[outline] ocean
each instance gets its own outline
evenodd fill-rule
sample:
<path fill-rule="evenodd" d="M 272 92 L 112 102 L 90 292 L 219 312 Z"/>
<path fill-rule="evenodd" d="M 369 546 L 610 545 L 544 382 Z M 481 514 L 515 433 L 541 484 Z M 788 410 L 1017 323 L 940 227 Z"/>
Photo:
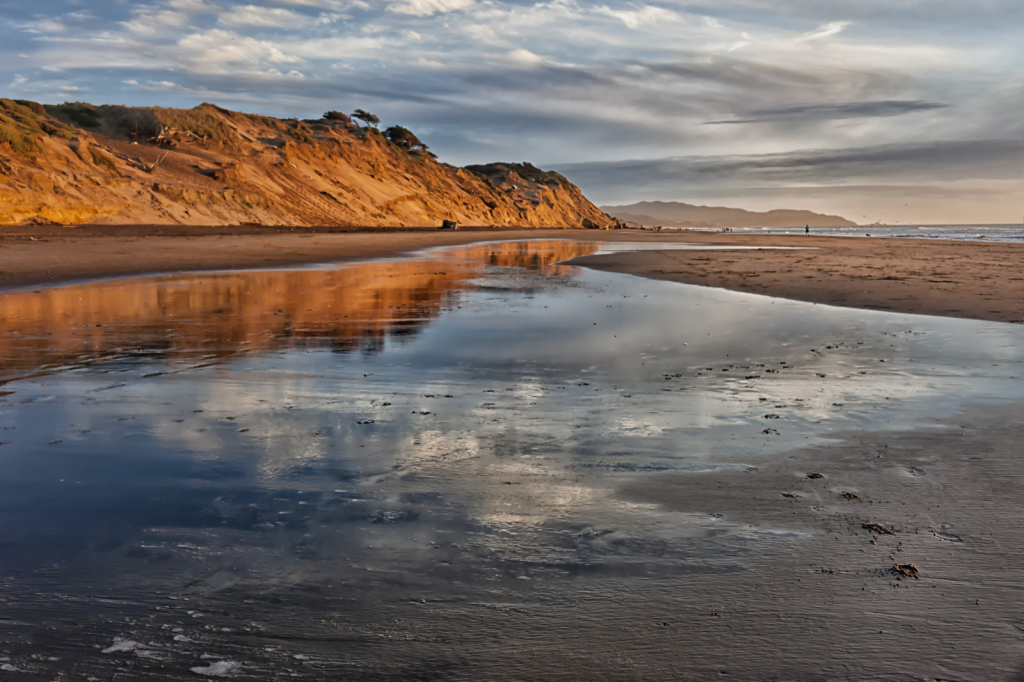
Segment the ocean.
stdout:
<path fill-rule="evenodd" d="M 1024 243 L 1024 225 L 872 225 L 837 227 L 811 227 L 811 234 L 821 236 L 863 236 L 893 238 L 940 239 L 963 241 L 984 241 L 1014 243 Z M 733 233 L 767 234 L 804 234 L 803 228 L 731 228 Z M 715 228 L 692 228 L 696 231 L 720 231 Z"/>

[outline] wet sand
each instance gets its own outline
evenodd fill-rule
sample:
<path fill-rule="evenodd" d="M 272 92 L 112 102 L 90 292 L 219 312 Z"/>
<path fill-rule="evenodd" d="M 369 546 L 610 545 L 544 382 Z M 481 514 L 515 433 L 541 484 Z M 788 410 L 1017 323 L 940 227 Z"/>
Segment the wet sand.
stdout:
<path fill-rule="evenodd" d="M 80 599 L 74 605 L 54 594 L 19 594 L 13 582 L 4 600 L 3 650 L 19 671 L 4 679 L 29 680 L 60 670 L 77 679 L 114 677 L 138 680 L 197 680 L 188 667 L 242 661 L 241 679 L 267 679 L 287 673 L 314 680 L 709 680 L 951 680 L 977 682 L 1024 680 L 1024 570 L 1018 558 L 1024 537 L 1019 516 L 1019 490 L 1024 481 L 1016 450 L 1024 412 L 1018 405 L 968 407 L 950 424 L 924 423 L 920 429 L 894 433 L 852 433 L 832 445 L 787 452 L 751 471 L 655 474 L 621 488 L 621 496 L 635 503 L 748 523 L 759 528 L 802 532 L 755 558 L 739 556 L 733 569 L 667 576 L 585 577 L 545 584 L 527 580 L 521 590 L 494 585 L 486 595 L 474 594 L 457 573 L 444 592 L 431 592 L 419 575 L 387 576 L 363 587 L 362 599 L 343 598 L 303 573 L 274 585 L 216 575 L 166 594 L 134 594 L 127 588 L 112 592 L 107 600 Z M 892 566 L 913 563 L 921 578 L 899 578 Z M 870 533 L 864 523 L 877 523 L 897 531 L 893 535 Z M 30 637 L 26 623 L 47 622 Z M 117 650 L 111 634 L 118 633 L 126 648 Z M 184 645 L 169 641 L 183 631 Z M 96 644 L 115 650 L 101 655 Z"/>
<path fill-rule="evenodd" d="M 631 241 L 739 246 L 812 246 L 815 251 L 684 252 L 678 251 L 627 253 L 585 257 L 574 264 L 657 279 L 724 288 L 831 305 L 1021 323 L 1024 319 L 1024 245 L 889 239 L 690 233 L 675 234 L 623 231 L 470 229 L 456 232 L 425 230 L 336 232 L 313 229 L 277 230 L 271 228 L 159 226 L 87 226 L 79 227 L 0 227 L 0 289 L 82 280 L 163 272 L 262 268 L 314 263 L 341 262 L 394 256 L 425 248 L 490 240 L 558 238 L 608 242 Z"/>
<path fill-rule="evenodd" d="M 245 273 L 189 290 L 180 282 L 135 282 L 133 291 L 19 293 L 5 300 L 12 323 L 6 360 L 49 373 L 12 382 L 5 409 L 16 428 L 4 433 L 6 522 L 0 548 L 20 561 L 40 547 L 44 521 L 66 518 L 83 525 L 79 555 L 0 582 L 0 656 L 14 681 L 64 673 L 71 679 L 198 679 L 220 661 L 241 663 L 241 680 L 299 674 L 307 679 L 614 680 L 1022 679 L 1024 614 L 1019 449 L 1024 403 L 995 401 L 1020 384 L 1019 327 L 922 318 L 830 336 L 801 326 L 830 316 L 891 318 L 700 289 L 678 298 L 672 285 L 626 278 L 604 289 L 564 287 L 579 296 L 559 309 L 518 274 L 495 275 L 477 302 L 478 326 L 468 328 L 464 301 L 451 297 L 457 263 L 431 266 L 398 263 L 365 265 L 368 287 L 343 281 L 332 294 L 336 273 Z M 371 342 L 410 320 L 435 320 L 422 345 L 451 317 L 462 335 L 436 338 L 417 365 Z M 722 446 L 736 448 L 725 469 L 665 471 L 662 459 Z M 705 391 L 695 429 L 659 433 L 658 410 Z M 272 353 L 246 360 L 253 350 L 293 349 L 293 361 L 320 347 L 333 350 L 322 366 L 279 362 Z M 404 419 L 427 447 L 405 461 L 421 442 L 378 435 Z M 479 260 L 502 269 L 548 263 L 528 255 Z M 967 339 L 935 366 L 926 349 L 950 338 Z M 86 347 L 102 361 L 92 372 L 66 371 Z M 820 423 L 838 416 L 878 428 L 832 432 Z M 441 371 L 444 349 L 482 385 Z M 552 360 L 538 360 L 553 334 L 548 315 L 565 328 Z M 909 429 L 905 404 L 916 392 L 930 397 Z M 792 438 L 801 445 L 759 456 L 759 442 Z M 142 479 L 117 486 L 108 473 L 145 466 Z M 466 432 L 493 443 L 464 460 Z M 140 518 L 140 531 L 126 529 L 116 501 Z M 501 358 L 514 373 L 497 372 L 475 348 Z M 241 464 L 256 461 L 262 478 L 247 484 Z M 912 562 L 920 575 L 900 580 L 891 568 Z M 942 401 L 977 402 L 948 418 Z M 530 300 L 545 327 L 522 323 Z M 201 466 L 160 456 L 193 453 Z M 342 294 L 366 289 L 365 300 L 347 301 Z M 573 362 L 587 371 L 555 377 Z M 645 325 L 629 316 L 650 305 Z M 716 333 L 703 342 L 686 326 Z M 183 466 L 202 486 L 178 479 Z M 561 403 L 566 416 L 544 428 Z M 476 282 L 481 273 L 465 268 L 462 280 Z M 215 431 L 224 445 L 198 440 Z M 83 502 L 99 503 L 98 522 Z M 700 537 L 675 534 L 694 525 Z M 335 456 L 316 443 L 339 444 Z M 742 416 L 721 410 L 742 403 Z M 677 308 L 689 297 L 700 308 Z"/>
<path fill-rule="evenodd" d="M 922 420 L 922 428 L 899 432 L 850 432 L 838 443 L 788 452 L 750 471 L 656 475 L 626 487 L 622 493 L 634 500 L 685 512 L 722 513 L 724 518 L 763 526 L 803 530 L 811 539 L 766 555 L 757 570 L 704 583 L 699 589 L 681 596 L 679 605 L 650 612 L 650 618 L 668 621 L 663 629 L 649 628 L 667 642 L 685 631 L 687 646 L 682 652 L 683 679 L 709 679 L 716 671 L 738 679 L 1024 680 L 1024 616 L 1024 571 L 1018 558 L 1024 535 L 1018 510 L 1018 486 L 1024 483 L 1018 444 L 1024 425 L 1024 403 L 996 406 L 969 406 L 949 421 Z M 914 564 L 920 577 L 902 577 L 892 568 Z M 864 527 L 875 523 L 893 534 Z"/>

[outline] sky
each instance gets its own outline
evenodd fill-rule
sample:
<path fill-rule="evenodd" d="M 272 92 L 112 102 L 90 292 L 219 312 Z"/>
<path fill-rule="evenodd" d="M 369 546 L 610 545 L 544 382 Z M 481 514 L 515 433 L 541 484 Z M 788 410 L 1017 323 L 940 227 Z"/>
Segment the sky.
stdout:
<path fill-rule="evenodd" d="M 527 161 L 563 172 L 599 205 L 662 199 L 751 209 L 798 208 L 837 214 L 860 223 L 1021 223 L 1024 215 L 1024 4 L 1019 0 L 721 0 L 711 3 L 622 1 L 380 0 L 283 0 L 255 3 L 231 0 L 0 0 L 0 95 L 37 101 L 192 107 L 202 102 L 273 116 L 316 118 L 328 110 L 367 109 L 391 124 L 408 126 L 445 161 L 459 165 L 497 161 Z"/>

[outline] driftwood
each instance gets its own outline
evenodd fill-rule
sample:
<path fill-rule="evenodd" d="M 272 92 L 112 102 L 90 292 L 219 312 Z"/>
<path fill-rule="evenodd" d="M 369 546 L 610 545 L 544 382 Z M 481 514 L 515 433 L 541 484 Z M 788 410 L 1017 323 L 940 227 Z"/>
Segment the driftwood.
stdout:
<path fill-rule="evenodd" d="M 117 157 L 127 162 L 134 167 L 148 173 L 153 173 L 162 160 L 169 154 L 169 151 L 165 151 L 156 162 L 151 165 L 147 164 L 140 158 L 131 156 L 106 147 L 107 151 Z"/>
<path fill-rule="evenodd" d="M 195 139 L 205 145 L 208 140 L 208 135 L 198 135 L 190 131 L 177 129 L 170 127 L 165 127 L 158 123 L 155 130 L 155 135 L 147 141 L 160 145 L 165 144 L 171 144 L 175 141 L 172 138 L 179 136 L 186 136 Z"/>

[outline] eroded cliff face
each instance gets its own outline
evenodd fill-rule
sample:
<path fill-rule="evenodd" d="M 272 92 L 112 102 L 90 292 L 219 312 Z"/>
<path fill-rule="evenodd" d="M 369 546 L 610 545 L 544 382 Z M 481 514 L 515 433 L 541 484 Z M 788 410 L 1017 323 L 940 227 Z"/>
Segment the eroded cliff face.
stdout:
<path fill-rule="evenodd" d="M 407 149 L 392 143 L 380 132 L 338 121 L 282 120 L 233 112 L 206 103 L 192 110 L 150 109 L 80 105 L 44 106 L 35 103 L 0 100 L 0 224 L 39 223 L 181 224 L 200 225 L 253 224 L 280 226 L 324 225 L 394 227 L 433 227 L 448 219 L 469 225 L 544 227 L 601 227 L 614 223 L 564 177 L 523 164 L 494 164 L 464 169 L 441 163 L 423 150 Z"/>

